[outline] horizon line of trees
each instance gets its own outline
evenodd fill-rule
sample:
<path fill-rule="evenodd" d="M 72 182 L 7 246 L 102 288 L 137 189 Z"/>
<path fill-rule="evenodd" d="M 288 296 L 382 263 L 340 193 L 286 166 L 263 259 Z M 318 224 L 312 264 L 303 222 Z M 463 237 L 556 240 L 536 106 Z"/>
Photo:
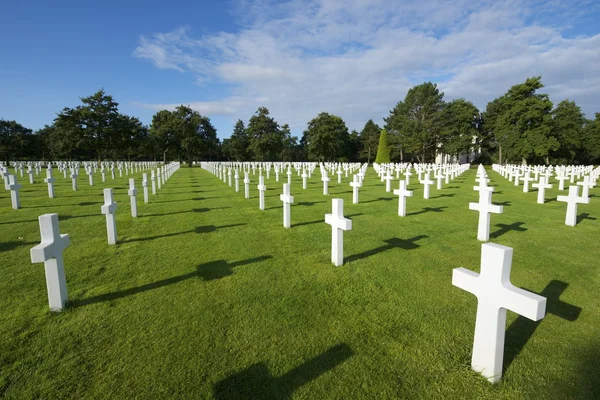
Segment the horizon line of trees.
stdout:
<path fill-rule="evenodd" d="M 221 141 L 209 118 L 185 105 L 155 113 L 149 126 L 145 126 L 138 118 L 119 113 L 117 102 L 102 90 L 82 99 L 78 107 L 61 109 L 52 123 L 35 132 L 14 121 L 0 119 L 0 160 L 46 160 L 53 159 L 76 160 L 177 160 L 190 162 L 196 160 L 261 161 L 311 161 L 372 162 L 377 154 L 381 139 L 387 144 L 385 152 L 392 162 L 434 162 L 438 154 L 456 156 L 477 154 L 470 162 L 585 164 L 600 163 L 600 113 L 595 113 L 595 119 L 587 119 L 577 104 L 566 99 L 554 105 L 548 95 L 539 91 L 544 87 L 539 76 L 513 86 L 503 95 L 488 103 L 484 111 L 480 111 L 470 101 L 460 98 L 447 102 L 435 83 L 428 82 L 412 87 L 403 100 L 399 101 L 384 119 L 385 124 L 381 128 L 369 118 L 361 131 L 349 130 L 342 118 L 323 111 L 308 123 L 300 138 L 292 136 L 288 124 L 280 125 L 270 114 L 266 107 L 259 107 L 247 122 L 238 119 L 230 137 Z M 380 138 L 382 130 L 387 132 Z"/>

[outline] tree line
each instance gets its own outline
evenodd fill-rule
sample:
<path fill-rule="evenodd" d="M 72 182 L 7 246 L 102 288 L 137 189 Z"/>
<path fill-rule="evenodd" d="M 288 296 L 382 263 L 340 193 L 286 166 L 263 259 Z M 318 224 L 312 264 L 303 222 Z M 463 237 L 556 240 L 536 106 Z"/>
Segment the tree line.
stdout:
<path fill-rule="evenodd" d="M 61 159 L 66 160 L 178 160 L 190 162 L 194 160 L 265 161 L 328 161 L 373 162 L 381 146 L 391 162 L 433 162 L 439 153 L 458 157 L 464 154 L 472 155 L 469 162 L 587 164 L 600 162 L 600 113 L 596 113 L 594 119 L 586 119 L 580 107 L 567 99 L 554 105 L 547 94 L 542 93 L 543 86 L 541 77 L 533 77 L 512 87 L 503 95 L 488 103 L 483 112 L 466 99 L 445 100 L 435 83 L 428 82 L 412 87 L 403 100 L 398 102 L 384 119 L 383 128 L 369 119 L 361 131 L 349 131 L 342 118 L 325 112 L 319 114 L 309 122 L 300 137 L 293 136 L 287 123 L 280 125 L 270 114 L 266 107 L 259 107 L 247 122 L 238 119 L 230 137 L 221 141 L 209 118 L 184 105 L 156 112 L 149 127 L 142 124 L 138 118 L 119 113 L 117 102 L 103 90 L 82 99 L 80 105 L 60 111 L 52 123 L 35 132 L 14 121 L 0 120 L 0 160 L 28 159 L 33 160 Z"/>

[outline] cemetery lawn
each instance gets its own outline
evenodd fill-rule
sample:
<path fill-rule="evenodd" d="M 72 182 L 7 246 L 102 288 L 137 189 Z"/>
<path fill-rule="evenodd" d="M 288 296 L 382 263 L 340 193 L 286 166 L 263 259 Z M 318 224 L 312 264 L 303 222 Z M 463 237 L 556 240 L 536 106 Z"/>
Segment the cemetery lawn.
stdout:
<path fill-rule="evenodd" d="M 240 193 L 200 168 L 181 168 L 145 206 L 137 173 L 139 219 L 131 219 L 126 177 L 102 184 L 97 173 L 94 188 L 80 175 L 78 192 L 71 191 L 70 180 L 57 175 L 56 199 L 49 199 L 41 175 L 33 186 L 20 177 L 22 210 L 11 210 L 9 192 L 0 192 L 0 398 L 150 399 L 154 398 L 227 399 L 596 399 L 600 398 L 600 189 L 591 189 L 591 204 L 578 206 L 579 223 L 575 228 L 564 225 L 566 203 L 555 202 L 558 184 L 546 192 L 547 204 L 537 205 L 535 189 L 527 194 L 491 170 L 487 171 L 496 189 L 492 202 L 504 205 L 504 214 L 491 216 L 492 242 L 514 248 L 511 282 L 548 298 L 546 317 L 537 324 L 508 312 L 503 380 L 494 386 L 469 368 L 477 303 L 475 296 L 451 285 L 452 268 L 463 267 L 479 272 L 481 243 L 476 240 L 478 212 L 468 210 L 468 202 L 477 202 L 474 167 L 439 191 L 432 187 L 429 201 L 422 198 L 423 189 L 412 176 L 406 218 L 397 217 L 397 197 L 387 192 L 370 166 L 357 205 L 353 205 L 349 178 L 337 185 L 337 175 L 331 177 L 330 196 L 323 196 L 318 171 L 309 180 L 307 191 L 301 189 L 301 178 L 295 174 L 292 185 L 291 229 L 282 228 L 281 182 L 276 183 L 273 172 L 267 183 L 266 211 L 258 210 L 258 175 L 251 176 L 251 200 L 244 199 L 242 182 Z M 30 263 L 29 249 L 40 242 L 37 216 L 46 213 L 59 213 L 61 232 L 70 234 L 71 242 L 64 255 L 70 304 L 63 313 L 49 313 L 43 265 Z M 344 266 L 334 267 L 330 262 L 331 227 L 323 222 L 333 197 L 343 198 L 345 215 L 353 220 L 353 230 L 344 233 Z M 107 246 L 104 216 L 100 214 L 103 187 L 114 187 L 117 209 L 118 245 Z"/>

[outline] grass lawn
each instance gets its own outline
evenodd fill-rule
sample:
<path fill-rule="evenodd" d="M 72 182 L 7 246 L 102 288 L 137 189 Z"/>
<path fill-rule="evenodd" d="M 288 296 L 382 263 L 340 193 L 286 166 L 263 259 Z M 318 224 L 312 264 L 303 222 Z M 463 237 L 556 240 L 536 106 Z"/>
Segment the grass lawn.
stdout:
<path fill-rule="evenodd" d="M 0 398 L 62 398 L 319 399 L 600 399 L 600 188 L 593 189 L 591 204 L 579 206 L 580 223 L 575 227 L 564 226 L 566 203 L 555 202 L 558 184 L 546 192 L 547 204 L 536 205 L 536 190 L 526 194 L 493 171 L 487 170 L 495 190 L 493 202 L 504 205 L 504 214 L 491 216 L 492 242 L 514 248 L 512 283 L 548 297 L 547 316 L 537 324 L 508 312 L 503 381 L 493 386 L 469 368 L 477 303 L 475 296 L 451 285 L 452 268 L 464 267 L 478 272 L 481 244 L 476 238 L 478 212 L 468 210 L 468 203 L 479 198 L 473 188 L 476 169 L 471 169 L 438 192 L 433 186 L 429 201 L 422 198 L 423 187 L 412 177 L 414 197 L 407 199 L 407 218 L 397 217 L 397 198 L 388 192 L 370 167 L 360 194 L 360 204 L 353 205 L 349 178 L 337 185 L 337 174 L 330 183 L 330 196 L 323 196 L 318 171 L 309 181 L 308 190 L 302 190 L 301 177 L 293 176 L 292 229 L 282 228 L 281 182 L 267 179 L 266 211 L 258 210 L 258 176 L 251 176 L 251 200 L 244 199 L 242 182 L 239 194 L 205 170 L 182 168 L 146 206 L 141 195 L 141 173 L 137 173 L 139 219 L 131 219 L 126 178 L 88 184 L 86 175 L 80 175 L 78 192 L 71 191 L 70 180 L 57 176 L 56 199 L 49 199 L 41 174 L 33 186 L 22 177 L 21 210 L 10 209 L 10 192 L 0 191 Z M 65 312 L 54 314 L 48 308 L 43 264 L 30 264 L 29 249 L 40 242 L 38 215 L 58 212 L 62 233 L 70 233 L 71 245 L 64 254 L 70 304 Z M 345 199 L 345 214 L 353 220 L 353 230 L 344 233 L 345 265 L 337 268 L 330 264 L 331 227 L 323 222 L 334 196 Z M 100 214 L 103 187 L 114 187 L 117 202 L 118 245 L 107 246 L 104 216 Z"/>

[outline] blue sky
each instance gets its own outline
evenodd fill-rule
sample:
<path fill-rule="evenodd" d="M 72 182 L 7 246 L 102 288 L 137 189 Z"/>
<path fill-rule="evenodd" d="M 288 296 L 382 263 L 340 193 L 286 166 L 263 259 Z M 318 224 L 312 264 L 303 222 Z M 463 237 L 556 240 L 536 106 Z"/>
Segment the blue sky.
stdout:
<path fill-rule="evenodd" d="M 486 103 L 505 93 L 511 85 L 524 81 L 528 76 L 541 75 L 554 104 L 566 98 L 576 101 L 590 118 L 600 110 L 600 8 L 598 2 L 532 1 L 417 1 L 365 0 L 215 1 L 19 1 L 7 0 L 0 5 L 3 22 L 0 27 L 0 118 L 13 119 L 35 130 L 51 123 L 57 111 L 78 105 L 80 96 L 88 96 L 102 87 L 120 103 L 120 111 L 138 117 L 147 125 L 155 111 L 186 103 L 211 118 L 221 138 L 228 137 L 237 118 L 247 121 L 259 106 L 266 106 L 280 124 L 289 123 L 294 134 L 300 134 L 308 121 L 323 110 L 343 117 L 349 128 L 359 130 L 370 117 L 379 124 L 410 87 L 428 80 L 436 82 L 448 99 L 464 97 L 483 109 Z"/>

